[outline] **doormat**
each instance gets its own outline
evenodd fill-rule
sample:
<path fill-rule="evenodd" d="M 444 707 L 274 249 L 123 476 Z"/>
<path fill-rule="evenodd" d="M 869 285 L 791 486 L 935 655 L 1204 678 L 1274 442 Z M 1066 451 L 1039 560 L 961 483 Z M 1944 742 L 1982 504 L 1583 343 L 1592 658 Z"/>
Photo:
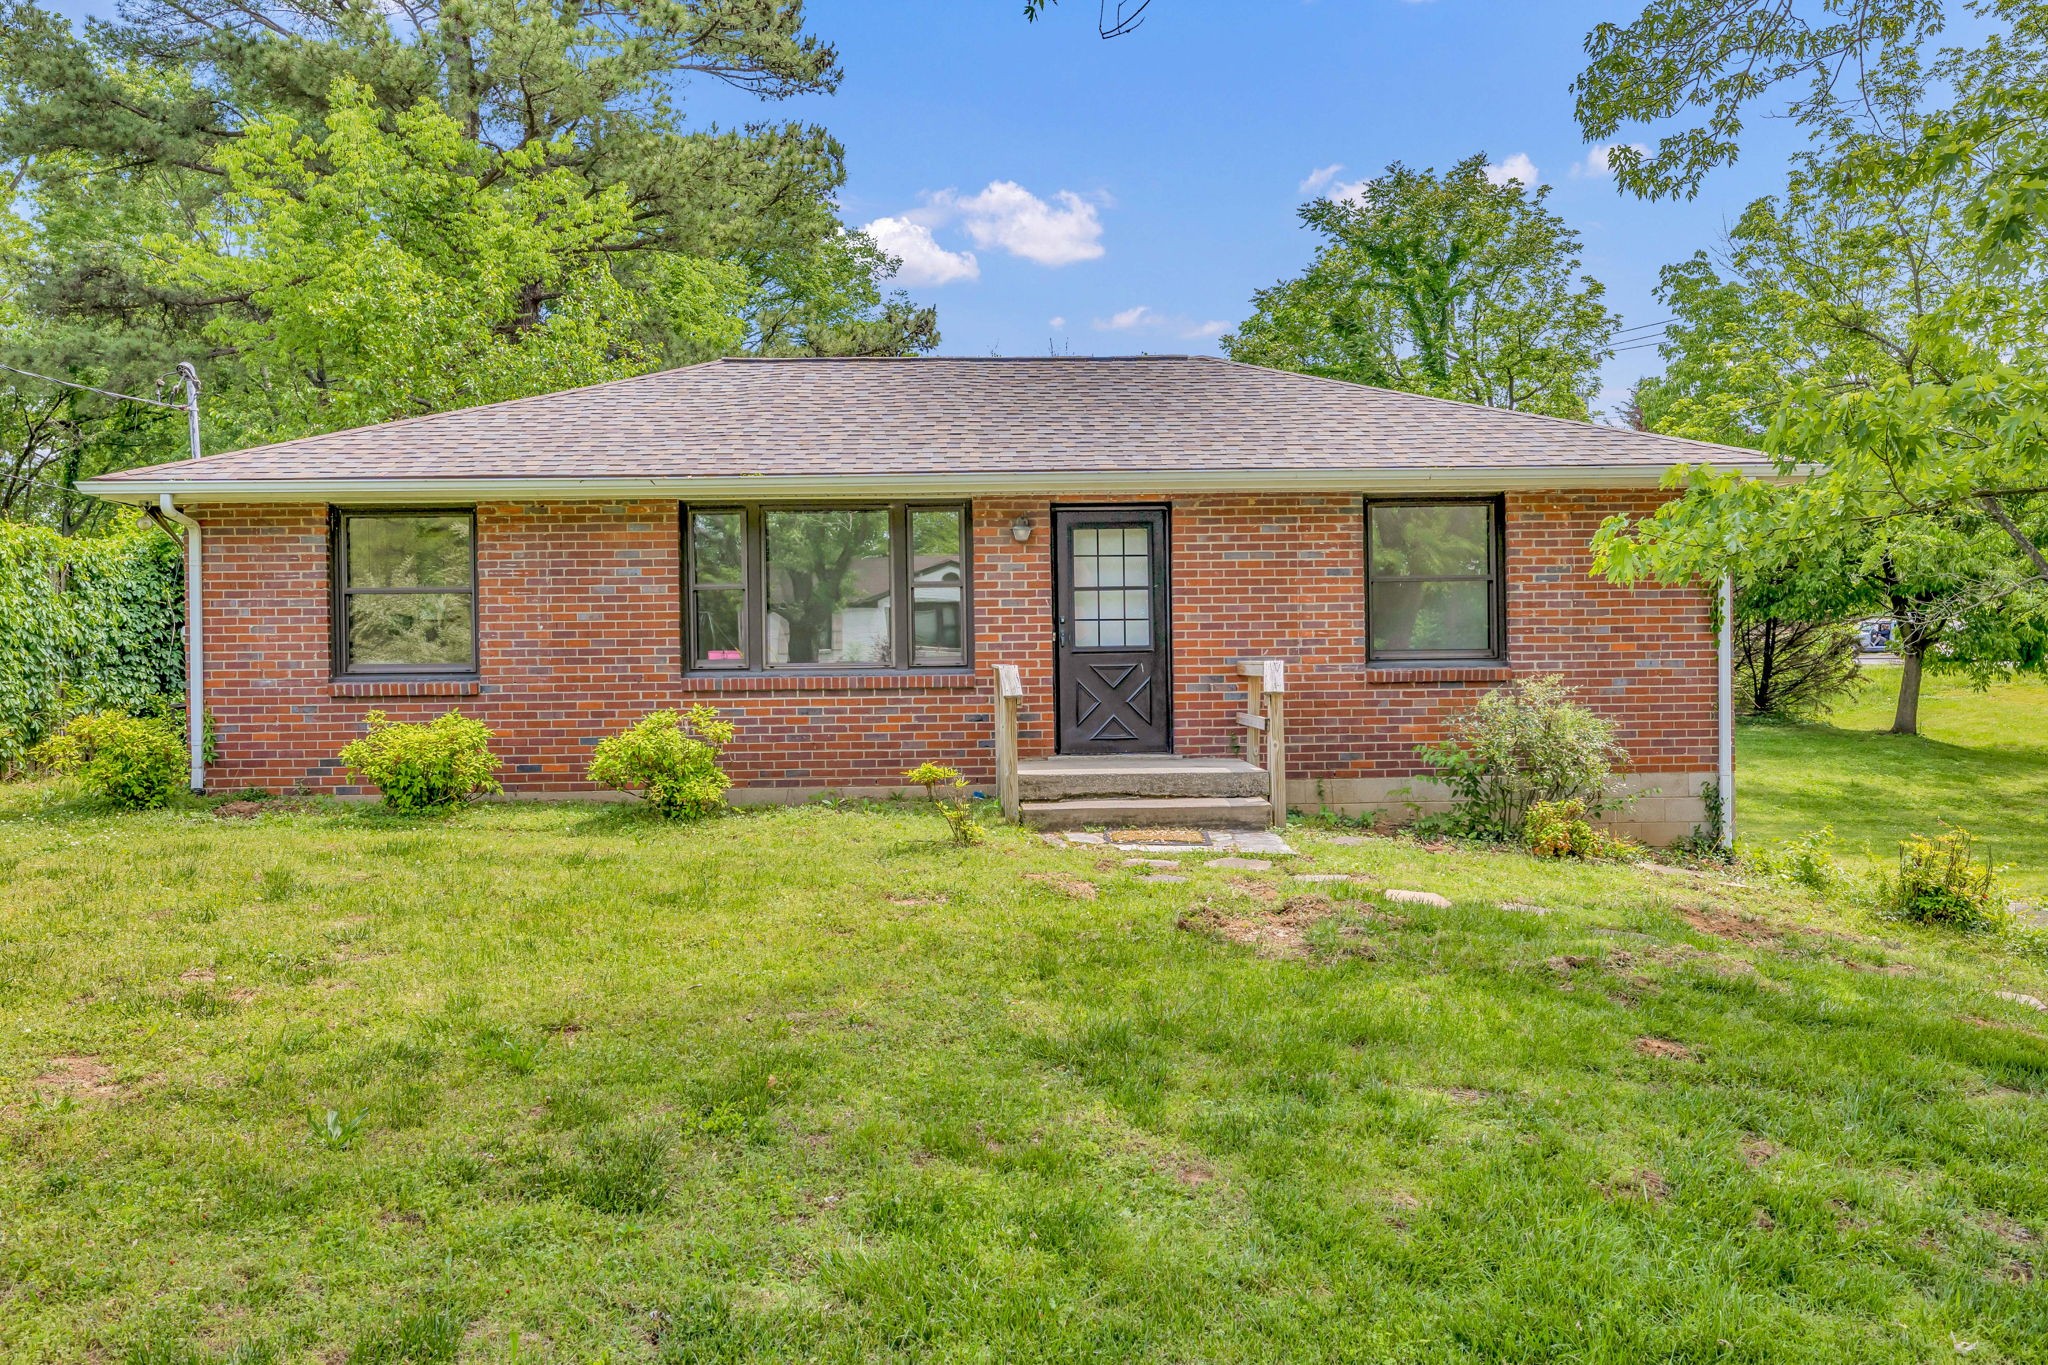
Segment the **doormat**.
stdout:
<path fill-rule="evenodd" d="M 1189 828 L 1136 828 L 1111 831 L 1110 842 L 1117 844 L 1168 844 L 1203 845 L 1207 843 L 1206 835 L 1201 831 Z"/>

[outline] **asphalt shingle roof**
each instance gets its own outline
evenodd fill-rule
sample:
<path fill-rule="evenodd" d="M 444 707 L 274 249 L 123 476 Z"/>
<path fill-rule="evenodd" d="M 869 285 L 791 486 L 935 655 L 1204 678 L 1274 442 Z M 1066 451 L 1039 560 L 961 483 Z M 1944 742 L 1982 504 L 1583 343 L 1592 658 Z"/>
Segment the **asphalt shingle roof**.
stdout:
<path fill-rule="evenodd" d="M 1112 358 L 729 359 L 542 396 L 390 422 L 101 477 L 88 486 L 118 495 L 124 485 L 217 482 L 366 480 L 677 479 L 755 476 L 1255 473 L 1627 469 L 1651 474 L 1679 461 L 1755 465 L 1755 453 L 1607 427 L 1481 407 L 1202 357 L 1151 356 Z"/>

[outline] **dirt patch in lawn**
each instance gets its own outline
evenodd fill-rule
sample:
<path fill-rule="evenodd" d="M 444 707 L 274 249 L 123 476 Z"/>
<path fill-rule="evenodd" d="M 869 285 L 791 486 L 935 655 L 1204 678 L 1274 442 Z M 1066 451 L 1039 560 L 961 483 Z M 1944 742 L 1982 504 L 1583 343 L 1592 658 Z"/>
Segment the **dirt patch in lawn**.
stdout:
<path fill-rule="evenodd" d="M 51 1059 L 44 1071 L 31 1082 L 39 1090 L 52 1095 L 89 1095 L 104 1098 L 116 1098 L 126 1093 L 111 1069 L 92 1056 L 84 1055 L 63 1055 Z"/>
<path fill-rule="evenodd" d="M 1780 1149 L 1777 1145 L 1765 1139 L 1752 1137 L 1743 1141 L 1740 1148 L 1743 1160 L 1748 1167 L 1755 1168 L 1764 1165 L 1778 1154 Z"/>
<path fill-rule="evenodd" d="M 225 802 L 215 807 L 213 811 L 215 818 L 225 820 L 249 819 L 268 814 L 306 813 L 318 809 L 313 801 L 298 799 L 272 799 L 268 800 L 236 800 Z"/>
<path fill-rule="evenodd" d="M 1684 1045 L 1668 1039 L 1645 1036 L 1636 1039 L 1633 1045 L 1638 1054 L 1650 1057 L 1672 1060 L 1691 1060 L 1695 1054 Z"/>
<path fill-rule="evenodd" d="M 1094 882 L 1068 874 L 1053 872 L 1032 872 L 1024 874 L 1025 880 L 1044 885 L 1072 899 L 1083 901 L 1095 901 L 1100 891 Z"/>
<path fill-rule="evenodd" d="M 1263 957 L 1303 958 L 1310 955 L 1309 933 L 1317 924 L 1339 913 L 1336 903 L 1326 895 L 1312 893 L 1292 896 L 1275 904 L 1269 896 L 1250 906 L 1239 903 L 1220 905 L 1206 901 L 1178 919 L 1179 928 L 1202 932 L 1253 948 Z M 1374 951 L 1361 935 L 1346 929 L 1343 955 L 1371 958 Z"/>
<path fill-rule="evenodd" d="M 1671 1193 L 1671 1187 L 1666 1177 L 1653 1168 L 1646 1167 L 1629 1174 L 1613 1178 L 1599 1185 L 1602 1195 L 1611 1200 L 1641 1200 L 1655 1205 L 1667 1202 Z"/>
<path fill-rule="evenodd" d="M 1691 927 L 1701 933 L 1739 943 L 1769 946 L 1782 942 L 1783 935 L 1779 930 L 1763 921 L 1715 906 L 1680 906 L 1677 911 Z"/>

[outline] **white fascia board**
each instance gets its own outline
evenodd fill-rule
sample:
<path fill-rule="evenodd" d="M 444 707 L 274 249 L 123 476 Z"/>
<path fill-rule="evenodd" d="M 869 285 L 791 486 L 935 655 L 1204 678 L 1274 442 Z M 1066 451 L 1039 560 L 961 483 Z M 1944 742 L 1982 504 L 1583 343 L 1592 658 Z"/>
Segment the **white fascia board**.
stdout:
<path fill-rule="evenodd" d="M 495 478 L 151 479 L 146 476 L 85 480 L 79 491 L 121 502 L 153 502 L 166 493 L 186 504 L 203 502 L 376 504 L 619 500 L 639 498 L 746 502 L 791 499 L 917 499 L 976 496 L 1057 496 L 1241 492 L 1264 493 L 1475 493 L 1546 490 L 1653 489 L 1661 484 L 1667 468 L 1632 465 L 1493 468 L 1424 468 L 1345 471 L 1316 470 L 1031 472 L 955 474 L 794 475 L 682 478 Z M 1715 467 L 1775 481 L 1781 477 L 1772 465 L 1755 462 Z"/>

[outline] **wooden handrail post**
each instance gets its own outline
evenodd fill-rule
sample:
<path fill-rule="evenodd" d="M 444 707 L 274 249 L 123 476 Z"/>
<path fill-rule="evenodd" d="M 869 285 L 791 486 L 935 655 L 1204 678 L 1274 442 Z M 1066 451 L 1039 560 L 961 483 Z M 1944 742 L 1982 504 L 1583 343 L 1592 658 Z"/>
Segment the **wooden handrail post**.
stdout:
<path fill-rule="evenodd" d="M 997 777 L 997 796 L 1005 819 L 1018 820 L 1020 812 L 1020 789 L 1018 775 L 1018 709 L 1022 691 L 1019 667 L 1013 664 L 995 664 L 994 702 L 995 762 Z"/>
<path fill-rule="evenodd" d="M 1241 661 L 1239 670 L 1246 680 L 1248 697 L 1246 714 L 1240 719 L 1247 729 L 1247 757 L 1252 753 L 1252 734 L 1261 734 L 1264 764 L 1269 776 L 1269 822 L 1273 828 L 1283 828 L 1287 821 L 1284 703 L 1287 686 L 1284 659 Z"/>
<path fill-rule="evenodd" d="M 1272 828 L 1279 829 L 1286 827 L 1288 815 L 1285 763 L 1284 691 L 1268 694 L 1267 705 L 1266 757 L 1270 784 L 1270 822 Z"/>

